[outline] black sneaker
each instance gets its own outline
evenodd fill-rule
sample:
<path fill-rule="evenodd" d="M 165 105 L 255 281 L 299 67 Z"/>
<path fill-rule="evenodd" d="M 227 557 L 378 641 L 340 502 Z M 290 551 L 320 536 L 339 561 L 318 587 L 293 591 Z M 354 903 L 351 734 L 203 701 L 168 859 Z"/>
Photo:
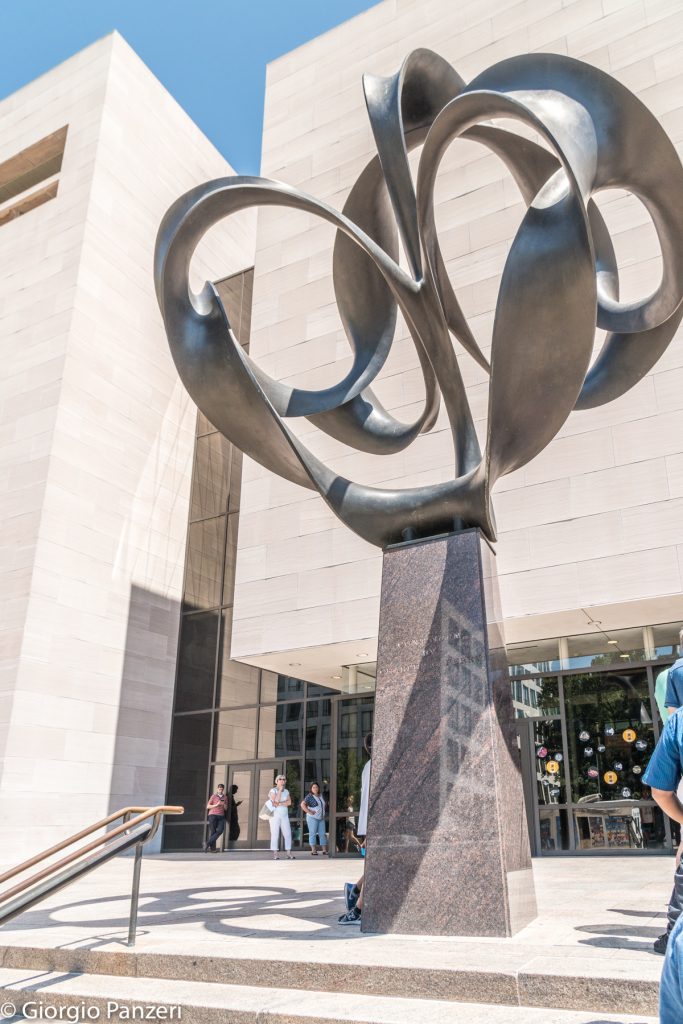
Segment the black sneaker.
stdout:
<path fill-rule="evenodd" d="M 662 955 L 666 954 L 668 943 L 669 933 L 667 932 L 658 937 L 653 944 L 653 948 L 655 952 Z"/>
<path fill-rule="evenodd" d="M 361 920 L 361 911 L 355 906 L 345 914 L 340 916 L 337 923 L 344 925 L 360 924 Z"/>

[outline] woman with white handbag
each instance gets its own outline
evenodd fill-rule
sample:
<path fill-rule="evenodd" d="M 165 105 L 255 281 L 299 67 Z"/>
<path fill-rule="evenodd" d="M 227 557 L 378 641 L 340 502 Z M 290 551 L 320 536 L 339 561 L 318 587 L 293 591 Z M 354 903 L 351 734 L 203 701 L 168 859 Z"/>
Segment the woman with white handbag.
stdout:
<path fill-rule="evenodd" d="M 268 800 L 265 806 L 272 808 L 272 816 L 268 818 L 271 834 L 271 842 L 270 846 L 275 860 L 279 860 L 280 831 L 283 835 L 286 854 L 288 859 L 295 859 L 291 852 L 292 840 L 288 809 L 292 803 L 290 794 L 286 787 L 286 776 L 278 775 L 275 781 L 275 786 L 270 790 Z"/>

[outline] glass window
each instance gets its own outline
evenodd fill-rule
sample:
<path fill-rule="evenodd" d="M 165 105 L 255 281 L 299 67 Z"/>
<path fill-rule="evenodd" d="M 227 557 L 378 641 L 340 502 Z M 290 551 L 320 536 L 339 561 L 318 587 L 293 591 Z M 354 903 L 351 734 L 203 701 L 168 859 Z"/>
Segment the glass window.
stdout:
<path fill-rule="evenodd" d="M 539 672 L 559 671 L 560 667 L 559 656 L 559 639 L 549 639 L 508 645 L 506 649 L 510 675 L 524 675 Z"/>
<path fill-rule="evenodd" d="M 168 803 L 185 806 L 185 814 L 174 819 L 174 821 L 195 820 L 203 821 L 206 817 L 205 810 L 208 797 L 207 792 L 211 734 L 211 713 L 174 716 L 173 729 L 169 764 Z"/>
<path fill-rule="evenodd" d="M 629 804 L 633 801 L 650 797 L 644 794 L 642 777 L 655 744 L 647 676 L 645 669 L 608 673 L 565 676 L 564 685 L 573 802 L 585 805 L 603 802 Z"/>
<path fill-rule="evenodd" d="M 301 763 L 300 759 L 288 759 L 285 763 L 285 773 L 287 784 L 292 800 L 292 806 L 290 809 L 290 816 L 298 817 L 301 816 L 300 803 L 303 797 L 301 787 Z"/>
<path fill-rule="evenodd" d="M 219 662 L 217 704 L 221 707 L 231 707 L 258 703 L 259 668 L 234 661 L 229 659 L 232 616 L 232 611 L 228 610 L 221 614 L 221 644 L 219 652 Z"/>
<path fill-rule="evenodd" d="M 330 787 L 330 763 L 329 758 L 321 757 L 307 758 L 305 764 L 305 773 L 304 786 L 307 793 L 312 782 L 317 782 L 321 789 L 321 792 L 329 811 Z"/>
<path fill-rule="evenodd" d="M 679 622 L 675 622 L 663 625 L 653 626 L 652 631 L 656 658 L 666 660 L 674 660 L 678 658 L 679 654 L 679 634 L 683 624 Z"/>
<path fill-rule="evenodd" d="M 641 628 L 608 631 L 597 631 L 587 634 L 567 637 L 568 651 L 568 663 L 563 667 L 572 669 L 604 666 L 645 660 L 645 651 L 643 645 L 643 632 Z"/>
<path fill-rule="evenodd" d="M 546 852 L 569 849 L 569 834 L 567 810 L 551 806 L 541 806 L 539 810 L 540 842 L 541 851 Z"/>
<path fill-rule="evenodd" d="M 559 720 L 535 720 L 533 726 L 534 757 L 537 797 L 539 806 L 565 803 L 567 798 L 565 767 L 565 755 L 562 737 L 561 724 Z"/>
<path fill-rule="evenodd" d="M 327 800 L 329 795 L 325 797 L 325 790 L 329 790 L 330 765 L 329 758 L 331 731 L 332 703 L 329 699 L 311 701 L 307 702 L 306 735 L 306 746 L 305 751 L 307 780 L 317 779 L 323 790 L 323 795 Z"/>
<path fill-rule="evenodd" d="M 278 679 L 277 700 L 284 701 L 304 697 L 304 689 L 305 685 L 302 680 L 292 677 L 279 675 Z"/>
<path fill-rule="evenodd" d="M 573 810 L 576 846 L 580 849 L 652 849 L 663 848 L 665 844 L 665 836 L 662 812 L 655 806 L 608 802 L 596 800 L 591 803 L 575 806 Z"/>
<path fill-rule="evenodd" d="M 257 708 L 246 709 L 232 710 L 217 714 L 214 732 L 214 746 L 213 761 L 240 761 L 254 759 L 256 748 L 256 732 Z"/>
<path fill-rule="evenodd" d="M 557 677 L 548 677 L 526 678 L 523 683 L 518 679 L 511 680 L 511 685 L 513 700 L 517 717 L 530 717 L 553 716 L 560 714 L 559 697 L 559 687 Z"/>
<path fill-rule="evenodd" d="M 320 685 L 309 683 L 307 694 L 309 698 L 313 697 L 317 697 L 337 694 L 339 691 L 335 689 Z"/>
<path fill-rule="evenodd" d="M 185 578 L 184 611 L 213 608 L 221 605 L 222 580 L 226 522 L 224 516 L 191 524 L 188 533 Z"/>
<path fill-rule="evenodd" d="M 175 712 L 213 708 L 216 650 L 218 635 L 218 613 L 211 612 L 183 616 L 181 621 L 176 692 Z"/>
<path fill-rule="evenodd" d="M 361 842 L 357 835 L 357 807 L 350 804 L 346 814 L 337 817 L 336 822 L 336 848 L 338 852 L 348 854 L 350 853 L 359 856 L 361 851 Z"/>
<path fill-rule="evenodd" d="M 230 483 L 231 445 L 219 432 L 197 437 L 194 461 L 190 515 L 191 521 L 220 515 L 226 512 Z"/>
<path fill-rule="evenodd" d="M 300 754 L 303 749 L 304 702 L 296 702 L 291 704 L 280 704 L 276 706 L 275 753 L 276 758 L 290 754 Z"/>
<path fill-rule="evenodd" d="M 206 826 L 202 824 L 188 825 L 175 823 L 179 819 L 175 818 L 171 820 L 166 819 L 164 823 L 163 844 L 165 851 L 184 850 L 200 850 L 206 839 Z"/>
<path fill-rule="evenodd" d="M 364 731 L 360 728 L 363 719 L 359 720 L 364 710 L 374 713 L 374 698 L 358 698 L 341 700 L 338 706 L 337 769 L 337 811 L 346 813 L 350 817 L 357 816 L 360 800 L 361 774 L 368 757 L 363 748 Z"/>

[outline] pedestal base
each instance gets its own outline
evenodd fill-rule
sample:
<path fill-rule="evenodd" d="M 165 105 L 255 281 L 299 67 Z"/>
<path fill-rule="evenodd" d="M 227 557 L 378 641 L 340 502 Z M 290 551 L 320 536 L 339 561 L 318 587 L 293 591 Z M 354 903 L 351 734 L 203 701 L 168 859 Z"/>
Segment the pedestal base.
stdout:
<path fill-rule="evenodd" d="M 494 557 L 479 530 L 469 530 L 447 537 L 401 545 L 385 551 L 382 586 L 376 699 L 362 931 L 435 935 L 508 936 L 537 916 L 512 704 L 501 626 Z"/>

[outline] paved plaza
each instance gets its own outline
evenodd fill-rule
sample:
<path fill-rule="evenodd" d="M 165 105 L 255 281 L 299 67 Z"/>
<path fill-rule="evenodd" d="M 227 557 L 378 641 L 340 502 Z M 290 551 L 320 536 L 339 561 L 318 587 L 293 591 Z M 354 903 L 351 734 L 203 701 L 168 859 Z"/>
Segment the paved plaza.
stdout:
<path fill-rule="evenodd" d="M 186 854 L 149 856 L 143 863 L 138 939 L 134 953 L 125 946 L 132 859 L 120 857 L 0 930 L 3 985 L 12 993 L 23 986 L 81 999 L 132 991 L 131 998 L 171 999 L 178 985 L 178 999 L 193 1004 L 195 1016 L 184 1014 L 183 1020 L 201 1020 L 198 1008 L 244 1002 L 244 1012 L 258 1000 L 260 1012 L 296 998 L 297 1015 L 281 1019 L 306 1019 L 306 1001 L 320 992 L 344 993 L 344 1001 L 316 1002 L 312 1019 L 394 1020 L 397 998 L 417 1004 L 409 1011 L 414 1019 L 429 1019 L 429 1003 L 438 1001 L 441 1020 L 463 1003 L 474 1004 L 464 1021 L 535 1021 L 542 1007 L 557 1007 L 552 1020 L 584 1023 L 606 1019 L 616 1024 L 653 1020 L 662 958 L 652 953 L 652 941 L 663 929 L 674 861 L 663 857 L 547 858 L 533 862 L 540 910 L 538 919 L 511 939 L 465 939 L 362 935 L 357 927 L 339 927 L 342 883 L 361 872 L 360 861 L 314 859 L 302 852 L 295 861 L 272 862 L 268 853 L 219 855 Z"/>

